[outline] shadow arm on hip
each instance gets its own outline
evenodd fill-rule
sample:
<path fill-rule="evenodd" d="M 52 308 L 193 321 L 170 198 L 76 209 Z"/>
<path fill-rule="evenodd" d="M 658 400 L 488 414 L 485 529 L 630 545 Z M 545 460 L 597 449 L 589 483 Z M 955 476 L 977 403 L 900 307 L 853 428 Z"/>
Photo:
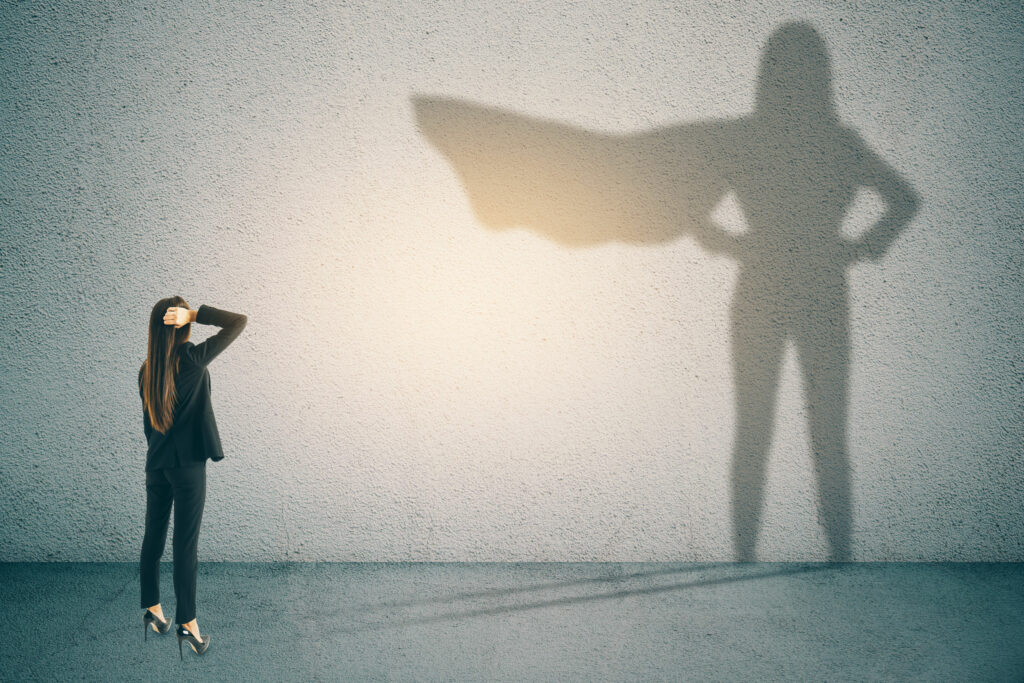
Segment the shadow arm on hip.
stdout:
<path fill-rule="evenodd" d="M 886 207 L 882 216 L 857 239 L 850 244 L 851 261 L 878 260 L 886 253 L 892 244 L 905 229 L 917 212 L 920 205 L 919 195 L 893 168 L 867 145 L 856 132 L 850 131 L 853 141 L 854 156 L 857 160 L 856 179 L 859 185 L 873 189 L 879 193 Z"/>

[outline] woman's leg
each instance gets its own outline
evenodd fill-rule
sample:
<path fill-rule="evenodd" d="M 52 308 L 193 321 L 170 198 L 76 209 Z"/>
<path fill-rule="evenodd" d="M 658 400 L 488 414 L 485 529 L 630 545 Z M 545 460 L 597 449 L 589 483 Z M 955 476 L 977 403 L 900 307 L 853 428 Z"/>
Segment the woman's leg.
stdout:
<path fill-rule="evenodd" d="M 176 598 L 176 623 L 185 624 L 194 620 L 196 615 L 196 590 L 198 559 L 198 539 L 205 501 L 206 487 L 206 473 L 205 462 L 198 465 L 168 470 L 172 480 L 174 499 L 174 518 L 175 528 L 172 542 L 174 566 L 174 582 Z"/>
<path fill-rule="evenodd" d="M 160 560 L 163 553 L 172 503 L 172 488 L 162 469 L 146 473 L 147 506 L 146 510 L 145 529 L 140 558 L 140 571 L 141 607 L 145 609 L 160 603 L 159 590 L 159 576 Z"/>

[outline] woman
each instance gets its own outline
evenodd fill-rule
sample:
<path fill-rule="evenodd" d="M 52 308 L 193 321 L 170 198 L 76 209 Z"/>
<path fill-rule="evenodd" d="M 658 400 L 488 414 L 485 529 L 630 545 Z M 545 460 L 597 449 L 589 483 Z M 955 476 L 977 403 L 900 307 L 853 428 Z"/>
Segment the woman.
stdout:
<path fill-rule="evenodd" d="M 240 334 L 247 322 L 247 316 L 203 305 L 196 311 L 190 310 L 183 298 L 176 296 L 158 301 L 150 315 L 147 357 L 139 370 L 139 390 L 143 405 L 144 429 L 148 444 L 146 467 L 147 511 L 140 563 L 141 603 L 144 627 L 164 634 L 170 630 L 170 621 L 164 618 L 159 599 L 159 563 L 163 553 L 172 502 L 175 515 L 173 546 L 173 576 L 176 599 L 177 638 L 181 657 L 183 640 L 199 655 L 209 647 L 210 637 L 202 638 L 196 619 L 197 542 L 205 499 L 206 483 L 205 461 L 218 461 L 224 458 L 212 408 L 208 364 Z M 188 341 L 192 322 L 216 325 L 224 329 L 198 345 Z"/>

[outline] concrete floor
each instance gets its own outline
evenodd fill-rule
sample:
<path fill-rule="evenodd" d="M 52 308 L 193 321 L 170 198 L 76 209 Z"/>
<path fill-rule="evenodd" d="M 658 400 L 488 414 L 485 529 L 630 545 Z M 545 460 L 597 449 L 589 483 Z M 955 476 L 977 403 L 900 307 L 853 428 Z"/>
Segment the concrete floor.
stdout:
<path fill-rule="evenodd" d="M 705 681 L 768 680 L 831 681 L 855 680 L 1024 681 L 1024 564 L 862 564 L 730 563 L 438 564 L 200 563 L 199 624 L 213 639 L 203 658 L 188 652 L 182 663 L 173 634 L 143 638 L 136 564 L 0 563 L 0 605 L 4 627 L 0 657 L 0 678 L 7 680 L 141 680 L 148 670 L 159 680 L 487 680 L 520 681 L 679 680 Z M 163 605 L 172 616 L 174 603 L 170 564 L 162 567 Z"/>

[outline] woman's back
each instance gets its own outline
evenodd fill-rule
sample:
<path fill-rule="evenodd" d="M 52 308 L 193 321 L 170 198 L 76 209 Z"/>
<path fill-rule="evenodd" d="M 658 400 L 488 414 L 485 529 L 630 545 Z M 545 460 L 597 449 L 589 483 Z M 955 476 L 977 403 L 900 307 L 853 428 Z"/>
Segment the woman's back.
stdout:
<path fill-rule="evenodd" d="M 155 430 L 150 422 L 148 414 L 144 409 L 144 429 L 148 443 L 146 471 L 170 467 L 178 467 L 206 459 L 221 460 L 224 456 L 212 405 L 210 376 L 207 365 L 241 333 L 247 322 L 247 316 L 201 305 L 196 315 L 196 323 L 219 325 L 224 329 L 198 345 L 187 340 L 176 348 L 177 366 L 174 376 L 176 395 L 171 427 L 163 433 Z M 143 391 L 142 384 L 143 372 L 140 368 L 140 399 Z"/>

